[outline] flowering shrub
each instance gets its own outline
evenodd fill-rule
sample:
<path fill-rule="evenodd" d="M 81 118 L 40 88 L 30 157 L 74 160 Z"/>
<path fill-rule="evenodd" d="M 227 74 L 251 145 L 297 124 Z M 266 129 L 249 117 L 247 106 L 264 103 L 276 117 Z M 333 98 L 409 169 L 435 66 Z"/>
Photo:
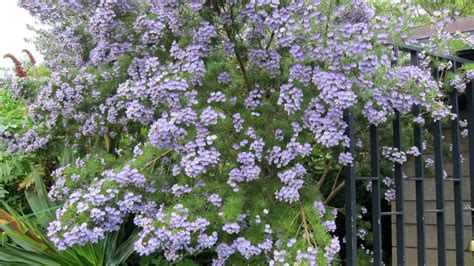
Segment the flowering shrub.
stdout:
<path fill-rule="evenodd" d="M 117 1 L 48 4 L 25 1 L 20 4 L 43 22 L 52 25 L 51 31 L 41 32 L 40 41 L 49 43 L 44 50 L 45 64 L 53 71 L 48 78 L 35 80 L 35 86 L 21 81 L 15 95 L 37 95 L 27 100 L 27 108 L 34 127 L 1 137 L 11 151 L 36 152 L 60 145 L 62 166 L 54 171 L 55 182 L 49 193 L 52 199 L 64 202 L 48 229 L 48 235 L 59 249 L 100 241 L 131 219 L 141 232 L 134 248 L 140 256 L 162 251 L 168 261 L 177 261 L 186 256 L 212 252 L 212 264 L 218 265 L 246 260 L 256 263 L 280 264 L 297 262 L 312 265 L 336 264 L 342 239 L 334 236 L 336 211 L 326 209 L 304 158 L 317 151 L 333 154 L 343 166 L 353 163 L 352 155 L 341 152 L 349 143 L 342 112 L 351 108 L 362 108 L 365 121 L 375 124 L 382 124 L 396 111 L 407 113 L 418 103 L 434 120 L 450 116 L 449 107 L 444 104 L 440 84 L 433 79 L 428 68 L 413 66 L 391 66 L 391 61 L 398 58 L 391 43 L 411 43 L 405 32 L 411 23 L 402 18 L 392 19 L 375 15 L 371 8 L 359 0 L 335 7 L 331 1 L 259 1 L 160 1 L 146 4 Z M 395 161 L 406 160 L 405 152 L 387 149 L 385 155 Z"/>

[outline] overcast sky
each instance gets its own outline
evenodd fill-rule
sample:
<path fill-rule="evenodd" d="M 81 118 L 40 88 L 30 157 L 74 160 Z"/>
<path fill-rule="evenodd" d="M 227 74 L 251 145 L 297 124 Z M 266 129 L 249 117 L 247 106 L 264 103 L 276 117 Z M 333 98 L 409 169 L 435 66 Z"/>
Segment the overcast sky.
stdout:
<path fill-rule="evenodd" d="M 34 24 L 35 21 L 26 10 L 22 9 L 17 6 L 17 0 L 0 0 L 0 37 L 1 35 L 0 44 L 0 67 L 12 67 L 13 65 L 11 61 L 3 58 L 3 55 L 7 53 L 11 53 L 17 57 L 27 59 L 26 54 L 21 52 L 22 49 L 27 49 L 33 53 L 37 61 L 41 61 L 41 57 L 35 49 L 34 45 L 32 43 L 28 43 L 23 39 L 32 37 L 34 33 L 26 29 L 26 24 Z"/>

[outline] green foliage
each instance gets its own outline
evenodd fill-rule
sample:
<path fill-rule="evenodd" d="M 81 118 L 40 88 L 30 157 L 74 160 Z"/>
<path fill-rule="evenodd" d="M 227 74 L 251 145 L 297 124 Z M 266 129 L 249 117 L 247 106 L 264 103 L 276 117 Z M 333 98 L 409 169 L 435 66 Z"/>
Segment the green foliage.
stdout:
<path fill-rule="evenodd" d="M 6 191 L 3 185 L 0 185 L 0 199 L 4 199 L 8 194 L 8 191 Z"/>

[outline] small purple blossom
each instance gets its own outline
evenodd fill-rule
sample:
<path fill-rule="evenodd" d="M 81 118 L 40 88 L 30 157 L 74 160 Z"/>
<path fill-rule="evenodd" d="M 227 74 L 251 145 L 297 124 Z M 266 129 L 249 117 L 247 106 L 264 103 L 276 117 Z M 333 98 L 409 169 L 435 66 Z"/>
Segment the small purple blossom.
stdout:
<path fill-rule="evenodd" d="M 223 72 L 218 75 L 218 82 L 221 84 L 225 85 L 229 84 L 229 83 L 231 79 L 231 77 L 229 73 L 227 72 Z"/>
<path fill-rule="evenodd" d="M 354 164 L 353 163 L 353 161 L 354 159 L 351 153 L 347 152 L 344 152 L 339 154 L 338 162 L 342 165 L 346 166 Z"/>
<path fill-rule="evenodd" d="M 240 232 L 241 228 L 238 223 L 225 223 L 221 229 L 229 234 L 236 234 Z"/>

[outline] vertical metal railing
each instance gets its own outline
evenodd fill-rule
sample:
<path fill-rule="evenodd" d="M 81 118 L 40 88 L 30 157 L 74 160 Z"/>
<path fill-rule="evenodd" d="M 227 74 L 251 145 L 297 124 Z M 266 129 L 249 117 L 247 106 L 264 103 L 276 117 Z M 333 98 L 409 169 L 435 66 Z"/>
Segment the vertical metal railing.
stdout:
<path fill-rule="evenodd" d="M 440 120 L 436 120 L 434 123 L 433 133 L 434 143 L 434 152 L 435 174 L 436 205 L 436 209 L 432 210 L 428 210 L 425 212 L 436 213 L 437 231 L 437 238 L 438 260 L 439 265 L 446 265 L 445 228 L 444 203 L 444 174 L 443 169 L 442 130 L 442 124 Z M 438 73 L 436 70 L 436 79 L 438 79 Z"/>
<path fill-rule="evenodd" d="M 461 164 L 460 138 L 459 127 L 459 120 L 458 93 L 455 88 L 451 88 L 450 99 L 451 111 L 454 117 L 451 121 L 452 149 L 452 156 L 453 176 L 450 180 L 453 182 L 454 204 L 455 232 L 456 265 L 464 265 L 464 256 L 463 217 L 463 205 L 462 187 Z M 459 65 L 454 61 L 452 71 L 454 72 Z"/>
<path fill-rule="evenodd" d="M 373 125 L 370 125 L 370 143 L 371 165 L 371 174 L 373 178 L 371 182 L 372 188 L 372 219 L 373 241 L 373 264 L 376 266 L 382 265 L 382 257 L 381 250 L 382 252 L 381 225 L 381 205 L 380 186 L 380 182 L 379 178 L 380 174 L 379 141 L 379 134 L 377 126 Z"/>
<path fill-rule="evenodd" d="M 346 134 L 350 139 L 349 147 L 346 148 L 346 152 L 350 152 L 354 158 L 354 162 L 350 165 L 345 167 L 345 207 L 346 247 L 346 264 L 350 266 L 356 265 L 357 253 L 357 238 L 356 225 L 357 221 L 356 210 L 356 187 L 355 164 L 355 147 L 353 121 L 353 117 L 352 110 L 344 110 L 344 119 L 347 123 Z"/>
<path fill-rule="evenodd" d="M 426 261 L 425 255 L 426 249 L 425 238 L 425 224 L 424 189 L 424 155 L 423 142 L 422 127 L 419 123 L 415 123 L 413 127 L 414 131 L 414 144 L 420 153 L 419 156 L 415 157 L 415 178 L 416 204 L 416 212 L 417 234 L 417 245 L 418 265 L 425 265 Z M 411 64 L 415 66 L 419 66 L 418 52 L 412 50 L 410 54 L 411 58 Z M 421 115 L 420 106 L 415 104 L 413 107 L 413 116 L 417 117 Z"/>
<path fill-rule="evenodd" d="M 394 165 L 395 189 L 396 197 L 395 201 L 396 217 L 396 234 L 397 252 L 396 250 L 397 258 L 397 265 L 405 265 L 406 258 L 405 255 L 405 239 L 404 216 L 404 203 L 403 184 L 403 180 L 402 165 L 397 162 Z M 395 111 L 395 116 L 393 120 L 393 146 L 399 151 L 401 151 L 402 140 L 401 139 L 401 119 L 399 111 Z"/>

